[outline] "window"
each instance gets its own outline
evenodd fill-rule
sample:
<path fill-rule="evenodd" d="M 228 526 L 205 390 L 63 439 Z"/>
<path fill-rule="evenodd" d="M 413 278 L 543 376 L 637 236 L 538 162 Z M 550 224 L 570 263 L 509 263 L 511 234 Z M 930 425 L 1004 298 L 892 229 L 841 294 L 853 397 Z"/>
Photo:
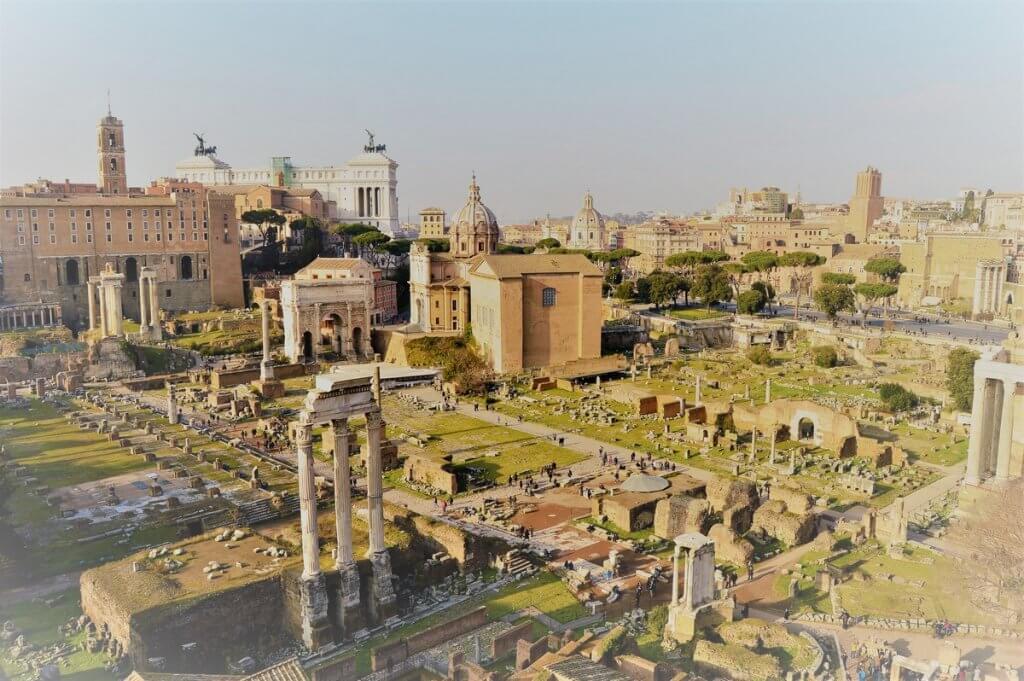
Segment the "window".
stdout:
<path fill-rule="evenodd" d="M 105 222 L 105 229 L 108 231 L 112 230 L 111 229 L 111 223 L 109 222 Z"/>
<path fill-rule="evenodd" d="M 72 234 L 71 237 L 71 243 L 73 244 L 77 244 L 78 242 L 78 238 L 77 234 Z"/>
<path fill-rule="evenodd" d="M 77 211 L 73 208 L 69 210 L 69 216 L 74 219 L 77 215 Z"/>
<path fill-rule="evenodd" d="M 92 229 L 92 224 L 91 222 L 87 222 L 86 225 L 86 229 L 87 231 L 91 231 Z"/>
<path fill-rule="evenodd" d="M 91 209 L 85 209 L 85 217 L 91 217 Z"/>
<path fill-rule="evenodd" d="M 133 242 L 133 233 L 128 233 L 128 240 L 129 242 Z"/>
<path fill-rule="evenodd" d="M 144 233 L 143 236 L 143 240 L 146 242 L 150 241 L 149 240 L 149 235 L 148 233 Z"/>
<path fill-rule="evenodd" d="M 71 222 L 70 224 L 70 228 L 72 232 L 78 231 L 77 230 L 77 223 L 75 222 Z"/>
<path fill-rule="evenodd" d="M 17 226 L 17 231 L 18 233 L 22 233 L 25 231 L 25 227 L 24 223 L 18 223 Z"/>
<path fill-rule="evenodd" d="M 50 244 L 56 244 L 56 238 L 55 234 L 50 234 L 49 236 L 49 240 Z"/>
<path fill-rule="evenodd" d="M 111 216 L 111 210 L 109 209 L 105 209 L 104 214 L 104 215 L 106 218 L 110 218 Z"/>
<path fill-rule="evenodd" d="M 127 218 L 132 218 L 132 209 L 126 209 L 125 213 Z"/>
<path fill-rule="evenodd" d="M 149 221 L 143 221 L 143 230 L 148 230 L 149 227 L 148 222 Z"/>
<path fill-rule="evenodd" d="M 106 240 L 108 243 L 112 242 L 112 235 L 110 234 L 106 234 Z"/>
<path fill-rule="evenodd" d="M 53 232 L 55 229 L 55 223 L 53 222 L 49 222 L 48 227 L 49 231 Z"/>
<path fill-rule="evenodd" d="M 456 311 L 457 309 L 457 300 L 453 300 L 451 301 L 452 305 L 452 311 Z"/>
<path fill-rule="evenodd" d="M 18 242 L 19 246 L 24 246 L 26 243 L 24 235 L 20 235 L 18 238 Z"/>
<path fill-rule="evenodd" d="M 38 223 L 33 222 L 32 225 L 32 231 L 34 232 L 38 232 Z"/>
<path fill-rule="evenodd" d="M 35 208 L 31 209 L 30 214 L 32 218 L 36 218 L 38 216 L 37 209 L 33 209 Z"/>
<path fill-rule="evenodd" d="M 155 209 L 154 212 L 154 216 L 155 216 L 159 217 L 161 214 L 161 210 L 159 209 Z"/>
<path fill-rule="evenodd" d="M 130 220 L 128 223 L 127 221 L 127 228 L 128 230 L 132 230 L 133 228 L 133 224 Z"/>
<path fill-rule="evenodd" d="M 24 281 L 26 282 L 30 282 L 31 280 L 31 276 L 29 273 L 25 273 L 24 276 Z"/>
<path fill-rule="evenodd" d="M 17 216 L 18 218 L 22 218 L 24 217 L 24 213 L 23 209 L 19 209 L 21 208 L 17 209 Z"/>
<path fill-rule="evenodd" d="M 545 307 L 550 307 L 555 305 L 556 299 L 556 289 L 549 287 L 543 289 L 542 296 L 542 305 Z"/>
<path fill-rule="evenodd" d="M 49 218 L 53 218 L 55 217 L 55 213 L 54 209 L 50 208 L 52 209 L 48 209 L 48 216 Z"/>
<path fill-rule="evenodd" d="M 93 237 L 91 233 L 90 233 L 86 235 L 86 239 L 87 243 L 92 243 L 93 241 Z"/>
<path fill-rule="evenodd" d="M 33 237 L 33 243 L 34 245 L 38 245 L 39 243 L 39 238 L 38 234 L 34 234 Z"/>
<path fill-rule="evenodd" d="M 143 209 L 142 212 L 143 217 L 148 217 L 148 209 Z"/>

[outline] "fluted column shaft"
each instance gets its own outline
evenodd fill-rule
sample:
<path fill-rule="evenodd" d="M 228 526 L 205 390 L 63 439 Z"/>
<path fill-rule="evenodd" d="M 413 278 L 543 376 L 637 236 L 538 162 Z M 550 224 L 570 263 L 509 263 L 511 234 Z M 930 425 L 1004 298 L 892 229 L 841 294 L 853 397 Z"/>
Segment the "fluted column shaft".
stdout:
<path fill-rule="evenodd" d="M 1014 414 L 1014 397 L 1016 390 L 1016 382 L 1012 379 L 1003 379 L 1003 396 L 998 446 L 996 462 L 996 479 L 1001 480 L 1008 479 L 1012 445 L 1012 437 Z"/>
<path fill-rule="evenodd" d="M 312 425 L 307 414 L 303 412 L 298 425 L 296 436 L 298 474 L 300 505 L 300 515 L 303 567 L 303 578 L 313 578 L 320 574 L 315 477 L 312 441 Z"/>
<path fill-rule="evenodd" d="M 985 379 L 975 376 L 972 409 L 971 427 L 969 436 L 966 481 L 970 484 L 977 484 L 981 480 L 983 472 L 982 452 L 984 412 Z"/>
<path fill-rule="evenodd" d="M 349 433 L 347 419 L 337 419 L 332 422 L 332 432 L 334 440 L 334 493 L 337 543 L 338 549 L 336 560 L 336 567 L 341 568 L 354 562 L 352 542 L 351 501 L 351 484 L 349 460 Z"/>
<path fill-rule="evenodd" d="M 366 413 L 367 439 L 367 487 L 370 533 L 368 554 L 378 553 L 386 550 L 384 534 L 384 518 L 383 513 L 381 445 L 383 422 L 379 409 Z"/>

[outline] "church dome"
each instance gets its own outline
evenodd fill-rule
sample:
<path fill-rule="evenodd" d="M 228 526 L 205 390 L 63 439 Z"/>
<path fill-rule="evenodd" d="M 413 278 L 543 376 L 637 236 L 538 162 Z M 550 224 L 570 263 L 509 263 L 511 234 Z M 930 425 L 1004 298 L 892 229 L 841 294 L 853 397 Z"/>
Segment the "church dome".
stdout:
<path fill-rule="evenodd" d="M 480 190 L 474 174 L 469 190 L 469 195 L 466 203 L 456 216 L 452 224 L 451 233 L 452 237 L 451 252 L 456 258 L 467 258 L 482 254 L 496 253 L 500 235 L 497 220 L 494 214 L 480 199 Z"/>
<path fill-rule="evenodd" d="M 584 205 L 574 218 L 572 226 L 572 230 L 603 230 L 605 225 L 603 216 L 594 208 L 592 196 L 589 191 L 585 194 L 584 201 Z"/>
<path fill-rule="evenodd" d="M 454 228 L 465 227 L 475 231 L 480 228 L 489 228 L 498 229 L 496 215 L 480 200 L 480 190 L 474 175 L 469 189 L 469 196 L 466 203 L 456 216 L 452 225 Z"/>

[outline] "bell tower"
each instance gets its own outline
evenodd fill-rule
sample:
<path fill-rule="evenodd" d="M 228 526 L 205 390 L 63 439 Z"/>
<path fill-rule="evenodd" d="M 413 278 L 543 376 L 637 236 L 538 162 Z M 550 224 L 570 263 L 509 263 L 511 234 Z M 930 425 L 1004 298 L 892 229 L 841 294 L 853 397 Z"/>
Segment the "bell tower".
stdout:
<path fill-rule="evenodd" d="M 125 151 L 122 121 L 111 114 L 108 103 L 108 114 L 100 120 L 97 127 L 98 133 L 98 153 L 100 189 L 103 194 L 128 194 L 125 164 Z"/>

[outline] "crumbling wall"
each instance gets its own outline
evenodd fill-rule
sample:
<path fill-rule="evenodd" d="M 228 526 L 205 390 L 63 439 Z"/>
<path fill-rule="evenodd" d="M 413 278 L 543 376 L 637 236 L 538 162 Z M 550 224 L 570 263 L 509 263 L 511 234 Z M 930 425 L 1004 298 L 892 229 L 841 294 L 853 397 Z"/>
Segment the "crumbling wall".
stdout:
<path fill-rule="evenodd" d="M 403 470 L 405 479 L 427 485 L 447 494 L 454 495 L 458 492 L 457 476 L 451 469 L 451 465 L 447 462 L 433 460 L 431 458 L 410 453 L 406 457 Z"/>
<path fill-rule="evenodd" d="M 374 648 L 371 653 L 371 667 L 373 671 L 378 671 L 400 663 L 412 655 L 468 633 L 485 625 L 487 621 L 486 607 L 481 606 L 473 611 L 434 626 L 403 639 Z"/>
<path fill-rule="evenodd" d="M 735 531 L 724 524 L 718 523 L 709 530 L 708 536 L 715 544 L 716 558 L 739 565 L 745 565 L 753 559 L 754 553 L 754 547 L 749 541 L 737 535 Z"/>
<path fill-rule="evenodd" d="M 801 514 L 806 513 L 811 510 L 812 504 L 810 496 L 792 488 L 782 485 L 772 485 L 769 491 L 769 499 L 780 501 L 785 505 L 785 509 L 791 513 Z"/>
<path fill-rule="evenodd" d="M 654 520 L 654 534 L 665 539 L 672 539 L 680 534 L 695 532 L 701 532 L 711 510 L 710 503 L 705 499 L 699 499 L 683 494 L 675 494 L 668 498 L 660 500 L 656 505 Z"/>
<path fill-rule="evenodd" d="M 720 511 L 738 504 L 756 507 L 759 499 L 755 484 L 751 481 L 717 477 L 708 481 L 706 487 L 706 496 L 713 510 Z"/>
<path fill-rule="evenodd" d="M 787 546 L 795 546 L 805 543 L 814 537 L 816 525 L 815 516 L 811 513 L 794 514 L 787 511 L 785 503 L 776 499 L 767 502 L 755 511 L 751 531 L 762 533 L 775 538 Z"/>

